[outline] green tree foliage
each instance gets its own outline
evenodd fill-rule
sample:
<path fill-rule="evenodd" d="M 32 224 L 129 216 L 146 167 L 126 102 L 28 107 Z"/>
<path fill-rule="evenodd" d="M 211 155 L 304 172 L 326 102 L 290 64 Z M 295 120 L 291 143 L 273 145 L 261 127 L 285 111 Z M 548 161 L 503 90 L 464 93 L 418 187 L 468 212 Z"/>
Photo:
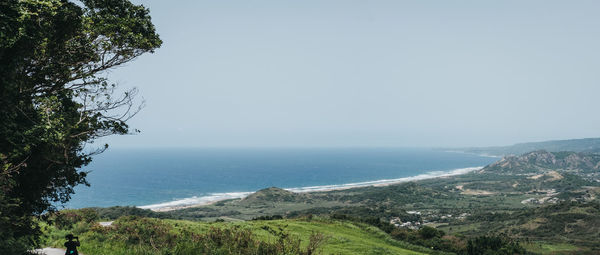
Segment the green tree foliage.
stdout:
<path fill-rule="evenodd" d="M 169 215 L 163 212 L 155 212 L 147 209 L 143 209 L 132 206 L 113 206 L 115 207 L 97 208 L 92 208 L 98 215 L 102 219 L 108 219 L 113 220 L 123 216 L 139 216 L 155 218 L 172 218 L 174 219 L 178 217 L 168 217 Z"/>
<path fill-rule="evenodd" d="M 86 173 L 78 170 L 90 162 L 93 155 L 102 151 L 107 145 L 95 149 L 85 148 L 97 138 L 114 134 L 125 134 L 131 132 L 126 121 L 138 111 L 140 105 L 134 102 L 135 88 L 119 95 L 115 92 L 115 85 L 109 82 L 106 71 L 126 63 L 147 52 L 152 52 L 162 43 L 151 22 L 148 9 L 133 4 L 126 0 L 83 0 L 75 3 L 64 0 L 6 0 L 0 2 L 0 208 L 0 249 L 16 253 L 35 242 L 37 231 L 31 217 L 53 209 L 53 204 L 68 201 L 75 185 L 86 184 Z"/>
<path fill-rule="evenodd" d="M 519 243 L 512 240 L 505 236 L 480 236 L 468 241 L 467 248 L 467 255 L 502 255 L 525 254 L 529 254 L 526 250 L 519 245 Z"/>

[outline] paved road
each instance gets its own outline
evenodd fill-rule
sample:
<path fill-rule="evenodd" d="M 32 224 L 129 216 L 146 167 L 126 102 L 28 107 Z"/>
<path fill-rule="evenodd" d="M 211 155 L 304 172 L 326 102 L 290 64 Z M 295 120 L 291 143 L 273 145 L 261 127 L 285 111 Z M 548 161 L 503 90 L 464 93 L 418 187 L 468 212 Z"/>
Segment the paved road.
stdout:
<path fill-rule="evenodd" d="M 37 253 L 35 254 L 46 255 L 65 255 L 66 250 L 57 248 L 45 248 L 41 249 L 37 249 L 33 251 Z M 80 253 L 78 254 L 82 255 L 84 254 Z"/>
<path fill-rule="evenodd" d="M 52 248 L 44 248 L 42 249 L 37 249 L 33 251 L 37 253 L 37 254 L 54 255 L 65 255 L 65 251 L 66 252 L 64 249 Z"/>
<path fill-rule="evenodd" d="M 109 221 L 107 222 L 98 222 L 101 226 L 106 227 L 107 227 L 111 226 L 114 221 Z"/>

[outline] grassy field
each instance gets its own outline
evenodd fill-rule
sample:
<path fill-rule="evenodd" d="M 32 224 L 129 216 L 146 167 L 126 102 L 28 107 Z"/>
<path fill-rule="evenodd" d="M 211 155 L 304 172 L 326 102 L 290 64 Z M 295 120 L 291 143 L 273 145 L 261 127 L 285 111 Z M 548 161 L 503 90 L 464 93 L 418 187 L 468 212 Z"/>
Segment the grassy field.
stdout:
<path fill-rule="evenodd" d="M 256 239 L 271 243 L 278 242 L 280 236 L 273 233 L 283 232 L 299 240 L 302 247 L 307 246 L 312 235 L 319 232 L 324 238 L 318 250 L 319 254 L 431 254 L 427 249 L 394 240 L 376 227 L 358 223 L 318 218 L 313 219 L 294 219 L 263 221 L 219 222 L 210 223 L 206 222 L 178 220 L 161 220 L 153 219 L 157 223 L 168 225 L 171 233 L 179 234 L 183 232 L 198 233 L 205 233 L 212 228 L 227 229 L 231 228 L 249 230 Z M 76 224 L 71 229 L 61 230 L 54 226 L 44 225 L 47 235 L 46 244 L 55 247 L 61 247 L 64 242 L 64 235 L 74 232 L 79 235 L 82 245 L 79 250 L 87 255 L 104 254 L 108 255 L 151 254 L 166 254 L 160 249 L 154 249 L 152 244 L 148 245 L 140 242 L 139 244 L 125 242 L 110 233 L 114 227 L 103 228 L 93 224 Z M 152 227 L 144 224 L 143 229 L 151 231 Z M 113 224 L 120 224 L 118 220 Z"/>
<path fill-rule="evenodd" d="M 362 224 L 331 220 L 313 220 L 309 221 L 303 220 L 276 220 L 274 221 L 253 221 L 241 223 L 236 223 L 244 226 L 249 227 L 263 239 L 271 239 L 274 237 L 261 227 L 268 226 L 272 228 L 282 228 L 298 236 L 303 240 L 307 240 L 312 233 L 316 232 L 324 234 L 326 240 L 323 246 L 322 250 L 324 254 L 425 254 L 407 249 L 407 244 L 401 243 L 392 239 L 385 233 L 375 227 Z"/>

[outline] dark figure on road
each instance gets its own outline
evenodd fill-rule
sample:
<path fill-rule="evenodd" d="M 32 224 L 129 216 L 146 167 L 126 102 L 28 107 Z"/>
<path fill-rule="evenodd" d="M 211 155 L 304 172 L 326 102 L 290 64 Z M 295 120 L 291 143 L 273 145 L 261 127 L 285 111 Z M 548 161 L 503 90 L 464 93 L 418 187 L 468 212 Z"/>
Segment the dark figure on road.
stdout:
<path fill-rule="evenodd" d="M 66 237 L 66 238 L 68 241 L 64 243 L 67 249 L 65 255 L 78 255 L 77 247 L 80 246 L 80 241 L 79 243 L 78 237 L 74 237 L 72 234 L 68 234 Z M 75 238 L 75 242 L 74 240 Z"/>

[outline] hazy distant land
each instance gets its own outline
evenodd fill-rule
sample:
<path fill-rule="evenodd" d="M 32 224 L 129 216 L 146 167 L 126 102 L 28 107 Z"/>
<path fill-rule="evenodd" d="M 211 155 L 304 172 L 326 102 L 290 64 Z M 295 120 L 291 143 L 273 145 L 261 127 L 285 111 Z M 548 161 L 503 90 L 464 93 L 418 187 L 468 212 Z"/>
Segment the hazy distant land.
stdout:
<path fill-rule="evenodd" d="M 538 142 L 520 143 L 508 146 L 477 147 L 455 148 L 443 148 L 443 150 L 470 153 L 481 155 L 499 156 L 512 155 L 517 155 L 538 150 L 544 150 L 552 152 L 564 151 L 583 152 L 600 152 L 600 138 L 584 138 L 582 139 L 557 140 Z"/>

